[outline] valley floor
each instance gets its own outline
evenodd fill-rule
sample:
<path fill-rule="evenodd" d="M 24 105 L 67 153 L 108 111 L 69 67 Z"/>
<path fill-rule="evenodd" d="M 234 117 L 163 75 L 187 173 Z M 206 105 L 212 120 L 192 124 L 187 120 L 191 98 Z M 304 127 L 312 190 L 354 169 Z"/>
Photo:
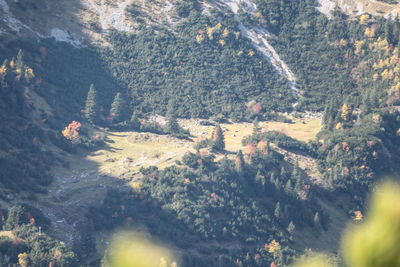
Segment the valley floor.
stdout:
<path fill-rule="evenodd" d="M 52 220 L 52 225 L 49 234 L 71 246 L 73 245 L 79 235 L 79 227 L 84 224 L 88 207 L 98 204 L 103 200 L 108 189 L 115 188 L 122 190 L 131 190 L 128 184 L 138 180 L 142 176 L 139 172 L 140 167 L 153 165 L 163 168 L 173 164 L 178 160 L 188 151 L 193 151 L 194 140 L 195 140 L 210 137 L 213 126 L 200 126 L 198 120 L 182 120 L 178 123 L 190 130 L 193 140 L 183 140 L 164 135 L 158 135 L 149 133 L 127 132 L 108 132 L 105 146 L 88 154 L 82 152 L 69 156 L 65 160 L 69 162 L 69 168 L 58 167 L 53 169 L 54 181 L 48 189 L 48 194 L 39 196 L 38 201 L 33 204 Z M 259 123 L 262 130 L 277 130 L 283 132 L 292 137 L 305 141 L 313 139 L 320 129 L 320 120 L 315 118 L 299 119 L 294 123 L 266 122 Z M 252 133 L 253 125 L 249 123 L 221 124 L 223 130 L 229 156 L 233 157 L 238 149 L 243 149 L 241 140 Z M 299 161 L 300 166 L 309 176 L 309 180 L 313 183 L 325 186 L 316 168 L 316 161 L 309 157 L 293 154 L 273 146 L 278 152 L 283 154 L 290 161 Z M 345 223 L 343 219 L 341 223 L 335 222 L 336 226 L 330 231 L 324 234 L 320 241 L 314 248 L 327 248 L 338 241 L 339 233 Z M 109 233 L 100 233 L 97 237 L 97 246 L 100 251 L 106 250 Z M 312 246 L 313 242 L 306 242 L 314 233 L 300 233 L 296 238 L 306 247 Z M 327 212 L 334 218 L 340 218 L 347 215 L 331 207 Z M 217 160 L 223 156 L 218 154 Z"/>

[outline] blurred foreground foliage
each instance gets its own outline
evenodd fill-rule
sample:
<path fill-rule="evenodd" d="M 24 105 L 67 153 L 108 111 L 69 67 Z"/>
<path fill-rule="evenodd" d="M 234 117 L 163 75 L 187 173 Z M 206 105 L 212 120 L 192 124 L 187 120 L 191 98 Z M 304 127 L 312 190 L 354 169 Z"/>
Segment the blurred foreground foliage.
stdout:
<path fill-rule="evenodd" d="M 343 263 L 340 265 L 355 267 L 391 267 L 400 266 L 400 187 L 398 183 L 392 182 L 385 182 L 376 189 L 371 199 L 369 207 L 369 211 L 364 222 L 351 225 L 346 230 L 342 239 L 342 249 Z M 327 256 L 321 255 L 316 255 L 304 258 L 302 258 L 294 265 L 295 267 L 312 266 L 337 266 L 337 263 L 333 263 Z"/>

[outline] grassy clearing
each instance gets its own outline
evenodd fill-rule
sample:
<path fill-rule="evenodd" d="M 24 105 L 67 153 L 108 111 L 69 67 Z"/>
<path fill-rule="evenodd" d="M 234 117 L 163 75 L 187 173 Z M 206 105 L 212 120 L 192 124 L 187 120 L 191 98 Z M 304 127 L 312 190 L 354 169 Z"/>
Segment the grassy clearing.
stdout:
<path fill-rule="evenodd" d="M 345 10 L 349 15 L 363 13 L 365 12 L 370 13 L 376 15 L 385 15 L 394 12 L 398 13 L 397 12 L 397 11 L 400 7 L 400 0 L 398 4 L 390 4 L 383 2 L 382 2 L 375 0 L 360 0 L 356 1 L 352 0 L 348 0 L 340 1 L 336 0 L 337 3 L 344 7 Z"/>
<path fill-rule="evenodd" d="M 0 231 L 0 237 L 10 237 L 8 238 L 14 239 L 14 235 L 13 235 L 12 231 Z"/>
<path fill-rule="evenodd" d="M 193 137 L 192 140 L 181 140 L 168 136 L 149 133 L 125 132 L 109 132 L 107 138 L 107 147 L 94 152 L 87 158 L 99 164 L 100 172 L 107 175 L 125 178 L 131 177 L 139 172 L 140 167 L 144 167 L 154 165 L 160 168 L 164 168 L 173 164 L 176 160 L 180 160 L 187 151 L 194 151 L 193 147 L 196 141 L 210 137 L 214 126 L 204 126 L 200 125 L 198 120 L 180 120 L 179 122 L 182 127 L 189 129 Z M 314 138 L 320 129 L 320 119 L 304 119 L 291 124 L 278 122 L 261 122 L 260 127 L 264 130 L 274 130 L 281 131 L 292 137 L 303 141 L 307 141 Z M 250 123 L 235 123 L 231 124 L 220 124 L 224 131 L 226 146 L 226 150 L 230 152 L 235 152 L 242 148 L 241 140 L 252 133 L 254 126 Z"/>

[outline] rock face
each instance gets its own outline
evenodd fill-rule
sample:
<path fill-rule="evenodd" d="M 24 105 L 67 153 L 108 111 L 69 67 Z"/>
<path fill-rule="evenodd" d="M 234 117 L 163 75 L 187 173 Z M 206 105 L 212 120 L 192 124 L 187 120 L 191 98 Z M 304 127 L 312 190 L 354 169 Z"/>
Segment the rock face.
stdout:
<path fill-rule="evenodd" d="M 106 44 L 102 35 L 110 29 L 131 32 L 141 23 L 155 24 L 173 27 L 179 19 L 176 15 L 171 1 L 167 0 L 152 1 L 140 0 L 72 0 L 64 1 L 44 0 L 40 1 L 30 0 L 19 1 L 11 0 L 0 0 L 0 34 L 7 32 L 13 32 L 43 38 L 54 38 L 58 41 L 68 42 L 75 46 L 83 46 L 89 43 Z M 329 17 L 332 10 L 337 6 L 350 15 L 356 15 L 366 12 L 396 16 L 400 4 L 389 4 L 372 0 L 317 0 L 320 4 L 317 9 Z M 271 61 L 280 73 L 284 75 L 292 84 L 292 93 L 295 94 L 295 80 L 289 69 L 279 61 L 265 40 L 269 33 L 261 29 L 249 29 L 242 27 L 243 32 L 252 40 L 257 39 L 255 47 L 265 54 L 265 50 L 270 55 Z M 218 2 L 205 0 L 201 1 L 204 13 L 215 7 L 220 8 L 224 6 L 229 8 L 236 14 L 239 8 L 246 9 L 246 12 L 255 13 L 255 1 L 250 0 L 240 1 L 233 0 Z M 126 12 L 127 7 L 131 7 L 138 12 L 132 15 Z"/>
<path fill-rule="evenodd" d="M 244 1 L 236 0 L 229 0 L 224 2 L 235 15 L 235 20 L 239 23 L 239 27 L 242 35 L 250 39 L 256 49 L 260 51 L 265 57 L 274 67 L 280 75 L 284 76 L 289 82 L 290 87 L 292 96 L 296 98 L 298 94 L 298 91 L 295 85 L 296 79 L 293 73 L 286 64 L 286 63 L 281 60 L 278 54 L 273 47 L 269 44 L 268 39 L 271 34 L 266 30 L 262 28 L 258 27 L 254 27 L 250 29 L 246 27 L 242 24 L 238 15 L 239 9 L 244 9 L 248 14 L 254 15 L 256 10 L 256 6 L 254 1 L 248 0 Z"/>
<path fill-rule="evenodd" d="M 133 31 L 138 24 L 126 11 L 128 6 L 133 5 L 138 12 L 145 18 L 150 18 L 141 20 L 146 23 L 173 25 L 176 20 L 171 2 L 162 0 L 157 2 L 132 0 L 75 0 L 61 1 L 43 0 L 39 2 L 32 0 L 21 1 L 7 0 L 0 0 L 0 33 L 11 32 L 17 32 L 18 34 L 43 38 L 54 38 L 58 41 L 67 42 L 77 47 L 90 43 L 105 44 L 103 34 L 112 29 L 129 32 Z"/>
<path fill-rule="evenodd" d="M 331 17 L 331 13 L 335 8 L 337 6 L 344 12 L 351 16 L 356 16 L 367 12 L 376 15 L 385 15 L 385 17 L 391 16 L 394 17 L 398 12 L 400 4 L 390 4 L 383 2 L 372 0 L 318 0 L 319 5 L 317 8 L 320 12 L 324 14 L 329 18 Z"/>

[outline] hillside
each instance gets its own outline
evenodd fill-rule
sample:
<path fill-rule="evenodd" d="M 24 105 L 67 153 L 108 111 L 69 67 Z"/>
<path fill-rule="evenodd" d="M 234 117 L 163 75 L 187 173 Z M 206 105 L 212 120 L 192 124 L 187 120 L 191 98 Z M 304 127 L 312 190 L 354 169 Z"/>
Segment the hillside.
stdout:
<path fill-rule="evenodd" d="M 368 195 L 384 176 L 398 177 L 400 156 L 400 22 L 396 12 L 400 4 L 386 1 L 322 1 L 234 0 L 224 1 L 174 0 L 138 1 L 79 0 L 67 1 L 0 0 L 0 119 L 0 227 L 0 263 L 32 266 L 108 266 L 112 234 L 123 228 L 160 241 L 173 250 L 180 266 L 286 266 L 306 250 L 325 252 L 340 262 L 339 244 L 341 233 L 347 223 L 362 221 Z"/>

